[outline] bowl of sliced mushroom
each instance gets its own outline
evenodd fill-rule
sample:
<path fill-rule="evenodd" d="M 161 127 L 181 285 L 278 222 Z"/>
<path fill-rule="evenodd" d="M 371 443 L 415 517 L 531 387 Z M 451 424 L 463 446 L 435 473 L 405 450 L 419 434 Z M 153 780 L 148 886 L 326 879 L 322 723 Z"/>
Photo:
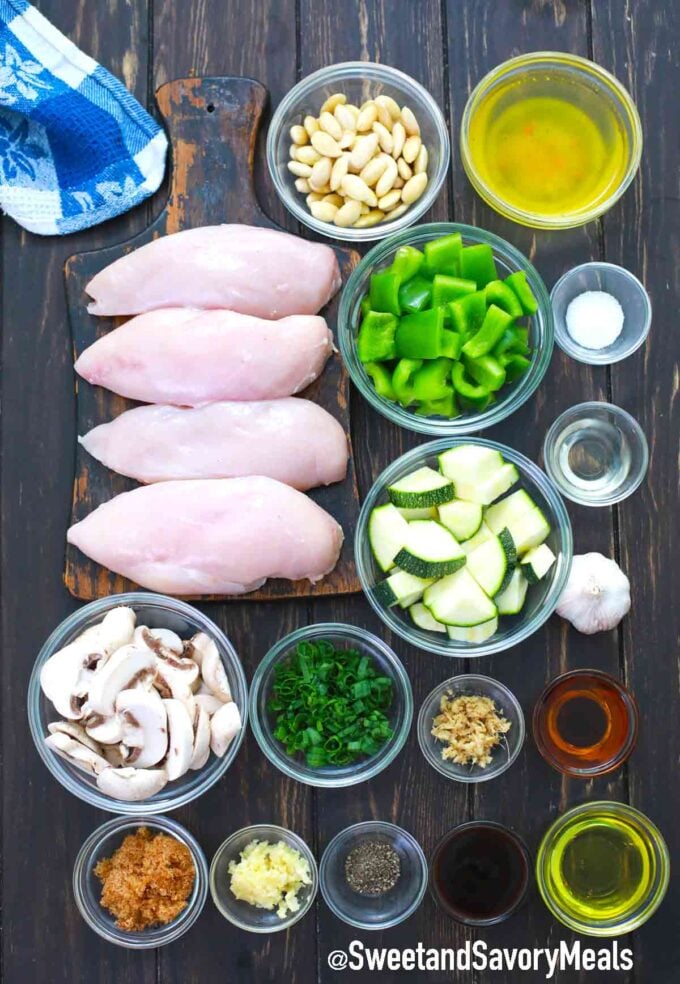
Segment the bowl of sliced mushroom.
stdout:
<path fill-rule="evenodd" d="M 400 70 L 370 62 L 348 62 L 330 66 L 308 76 L 287 93 L 273 115 L 267 138 L 267 162 L 273 182 L 285 206 L 299 220 L 320 234 L 347 241 L 369 241 L 388 236 L 416 222 L 431 206 L 444 182 L 450 159 L 448 131 L 443 114 L 428 90 Z"/>
<path fill-rule="evenodd" d="M 39 754 L 53 775 L 74 795 L 102 809 L 129 815 L 167 812 L 196 799 L 224 775 L 237 753 L 244 735 L 247 713 L 247 684 L 239 658 L 227 637 L 214 623 L 191 605 L 162 595 L 132 592 L 96 601 L 71 615 L 49 636 L 38 657 L 29 683 L 28 700 L 29 726 Z"/>

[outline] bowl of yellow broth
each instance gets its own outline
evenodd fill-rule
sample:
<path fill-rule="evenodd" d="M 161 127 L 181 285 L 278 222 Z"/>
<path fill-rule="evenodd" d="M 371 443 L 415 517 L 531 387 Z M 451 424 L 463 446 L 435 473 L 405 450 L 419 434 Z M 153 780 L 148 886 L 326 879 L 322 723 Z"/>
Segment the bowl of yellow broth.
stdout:
<path fill-rule="evenodd" d="M 474 89 L 466 105 L 461 128 L 461 154 L 466 173 L 479 195 L 495 210 L 514 221 L 535 228 L 560 229 L 582 225 L 607 211 L 632 182 L 639 165 L 642 147 L 642 131 L 637 110 L 628 92 L 615 78 L 599 66 L 583 58 L 562 52 L 535 52 L 508 60 L 486 75 Z"/>

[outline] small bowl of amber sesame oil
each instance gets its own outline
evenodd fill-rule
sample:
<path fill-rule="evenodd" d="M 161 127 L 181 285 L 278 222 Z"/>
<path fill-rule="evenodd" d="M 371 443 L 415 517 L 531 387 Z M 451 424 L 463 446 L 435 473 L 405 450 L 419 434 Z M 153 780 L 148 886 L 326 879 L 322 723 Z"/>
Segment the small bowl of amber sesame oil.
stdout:
<path fill-rule="evenodd" d="M 628 92 L 615 78 L 595 63 L 567 53 L 537 52 L 514 58 L 497 67 L 481 80 L 468 99 L 461 127 L 461 155 L 467 175 L 480 196 L 499 213 L 517 222 L 535 228 L 558 229 L 582 225 L 607 211 L 629 186 L 639 166 L 643 135 L 637 110 Z"/>

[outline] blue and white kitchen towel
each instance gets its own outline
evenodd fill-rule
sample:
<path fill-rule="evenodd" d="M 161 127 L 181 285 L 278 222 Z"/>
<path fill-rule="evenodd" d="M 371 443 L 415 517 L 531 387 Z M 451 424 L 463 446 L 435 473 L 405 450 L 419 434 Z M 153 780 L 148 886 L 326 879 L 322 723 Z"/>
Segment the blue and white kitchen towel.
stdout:
<path fill-rule="evenodd" d="M 0 206 L 24 228 L 40 235 L 72 233 L 114 217 L 144 200 L 157 189 L 163 178 L 167 148 L 166 134 L 116 78 L 81 51 L 25 0 L 0 0 Z"/>

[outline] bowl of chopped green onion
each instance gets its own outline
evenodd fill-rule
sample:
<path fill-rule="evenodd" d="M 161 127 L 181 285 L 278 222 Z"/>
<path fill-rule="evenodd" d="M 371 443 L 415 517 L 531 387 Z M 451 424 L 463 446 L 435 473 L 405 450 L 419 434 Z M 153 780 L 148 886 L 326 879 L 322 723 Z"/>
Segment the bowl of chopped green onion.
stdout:
<path fill-rule="evenodd" d="M 318 787 L 342 787 L 357 784 L 378 774 L 396 757 L 406 741 L 413 715 L 413 698 L 409 678 L 399 658 L 383 641 L 363 629 L 339 623 L 309 625 L 283 638 L 265 656 L 254 675 L 250 696 L 252 728 L 257 742 L 268 759 L 283 773 L 301 782 Z"/>

